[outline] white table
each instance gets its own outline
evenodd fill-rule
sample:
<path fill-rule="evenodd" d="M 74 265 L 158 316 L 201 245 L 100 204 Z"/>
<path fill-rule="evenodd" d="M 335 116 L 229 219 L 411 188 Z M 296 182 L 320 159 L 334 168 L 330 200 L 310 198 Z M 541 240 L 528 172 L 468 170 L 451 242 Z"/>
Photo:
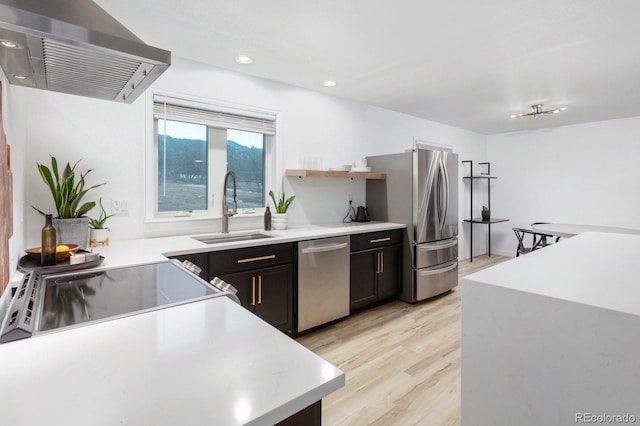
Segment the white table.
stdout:
<path fill-rule="evenodd" d="M 575 236 L 584 232 L 598 232 L 622 234 L 640 234 L 640 229 L 635 229 L 595 225 L 573 224 L 565 224 L 547 223 L 545 224 L 540 224 L 532 225 L 532 229 L 534 232 L 538 232 L 566 238 Z"/>

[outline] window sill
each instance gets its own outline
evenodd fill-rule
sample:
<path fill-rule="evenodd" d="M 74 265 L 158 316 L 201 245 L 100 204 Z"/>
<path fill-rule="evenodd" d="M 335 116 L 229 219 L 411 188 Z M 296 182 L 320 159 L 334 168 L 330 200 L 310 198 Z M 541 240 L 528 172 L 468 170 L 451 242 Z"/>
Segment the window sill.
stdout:
<path fill-rule="evenodd" d="M 143 234 L 145 238 L 149 238 L 184 235 L 192 235 L 206 233 L 221 232 L 222 216 L 182 216 L 180 217 L 152 218 L 143 220 Z M 229 226 L 231 230 L 246 230 L 260 228 L 263 226 L 264 211 L 257 210 L 250 213 L 240 213 L 229 218 Z"/>

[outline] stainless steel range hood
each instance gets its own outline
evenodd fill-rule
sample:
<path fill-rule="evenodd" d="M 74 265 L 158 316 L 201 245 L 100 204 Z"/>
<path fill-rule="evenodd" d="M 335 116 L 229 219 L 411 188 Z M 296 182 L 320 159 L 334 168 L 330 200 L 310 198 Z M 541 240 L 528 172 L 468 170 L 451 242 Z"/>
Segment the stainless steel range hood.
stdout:
<path fill-rule="evenodd" d="M 158 78 L 170 65 L 171 52 L 147 45 L 97 5 L 90 0 L 0 0 L 0 63 L 10 83 L 23 86 L 128 103 L 132 102 Z"/>

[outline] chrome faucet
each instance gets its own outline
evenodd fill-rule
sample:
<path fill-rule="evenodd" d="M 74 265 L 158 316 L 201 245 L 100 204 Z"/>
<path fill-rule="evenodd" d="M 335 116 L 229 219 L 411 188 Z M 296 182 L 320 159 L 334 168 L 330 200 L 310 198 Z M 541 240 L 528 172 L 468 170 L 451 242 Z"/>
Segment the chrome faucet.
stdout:
<path fill-rule="evenodd" d="M 236 177 L 234 171 L 228 171 L 225 175 L 224 181 L 222 213 L 222 233 L 228 233 L 229 231 L 228 226 L 229 218 L 237 213 L 237 194 Z M 230 175 L 233 185 L 233 197 L 232 210 L 229 210 L 227 200 L 227 181 Z"/>

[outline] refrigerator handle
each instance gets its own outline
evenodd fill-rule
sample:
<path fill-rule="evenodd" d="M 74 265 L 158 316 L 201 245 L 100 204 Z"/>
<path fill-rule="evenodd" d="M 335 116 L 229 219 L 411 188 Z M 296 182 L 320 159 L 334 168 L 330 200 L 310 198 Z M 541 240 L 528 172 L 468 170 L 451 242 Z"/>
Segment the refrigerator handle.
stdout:
<path fill-rule="evenodd" d="M 443 178 L 442 181 L 444 196 L 443 208 L 443 212 L 440 219 L 441 219 L 440 227 L 441 231 L 443 230 L 445 225 L 448 212 L 448 208 L 450 192 L 448 172 L 444 159 L 440 158 L 440 167 Z"/>

